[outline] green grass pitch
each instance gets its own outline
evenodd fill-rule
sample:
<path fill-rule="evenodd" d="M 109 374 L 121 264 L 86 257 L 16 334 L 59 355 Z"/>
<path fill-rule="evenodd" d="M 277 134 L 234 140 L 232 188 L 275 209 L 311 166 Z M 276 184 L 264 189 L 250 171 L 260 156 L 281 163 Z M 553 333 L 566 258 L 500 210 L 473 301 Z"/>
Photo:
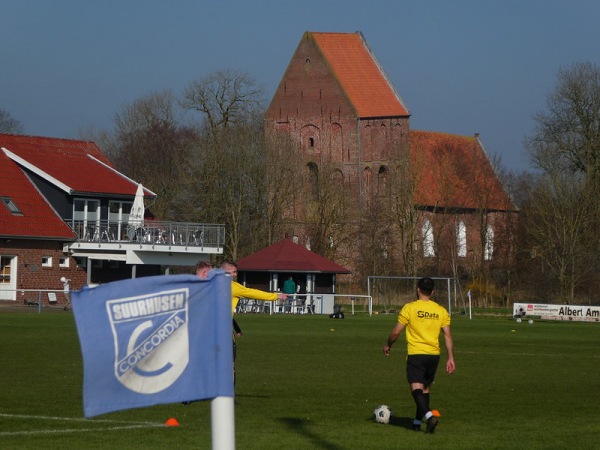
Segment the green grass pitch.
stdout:
<path fill-rule="evenodd" d="M 244 315 L 236 316 L 245 333 L 238 343 L 237 376 L 235 406 L 236 449 L 381 449 L 404 448 L 487 449 L 591 449 L 600 447 L 600 424 L 597 413 L 600 396 L 600 324 L 564 322 L 515 323 L 507 317 L 454 316 L 452 325 L 457 369 L 453 376 L 446 375 L 441 364 L 432 392 L 432 406 L 443 414 L 434 436 L 408 430 L 415 409 L 404 376 L 405 345 L 403 335 L 387 358 L 381 351 L 396 318 L 391 315 L 346 315 L 344 321 L 309 315 Z M 211 448 L 210 403 L 174 404 L 111 413 L 87 421 L 82 415 L 82 361 L 72 312 L 56 311 L 0 311 L 0 444 L 3 449 L 18 449 Z M 373 409 L 383 403 L 390 405 L 396 415 L 391 424 L 382 426 L 370 420 Z M 168 418 L 177 418 L 180 427 L 165 427 Z"/>

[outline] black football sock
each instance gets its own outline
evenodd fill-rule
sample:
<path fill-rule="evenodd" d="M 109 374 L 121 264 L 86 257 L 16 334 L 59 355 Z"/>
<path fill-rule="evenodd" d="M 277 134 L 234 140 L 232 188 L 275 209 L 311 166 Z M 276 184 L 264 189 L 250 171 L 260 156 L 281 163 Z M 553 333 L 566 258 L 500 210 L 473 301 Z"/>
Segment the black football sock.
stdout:
<path fill-rule="evenodd" d="M 427 401 L 424 394 L 422 389 L 416 389 L 412 391 L 412 395 L 414 399 L 415 403 L 417 407 L 416 416 L 419 420 L 429 411 Z"/>

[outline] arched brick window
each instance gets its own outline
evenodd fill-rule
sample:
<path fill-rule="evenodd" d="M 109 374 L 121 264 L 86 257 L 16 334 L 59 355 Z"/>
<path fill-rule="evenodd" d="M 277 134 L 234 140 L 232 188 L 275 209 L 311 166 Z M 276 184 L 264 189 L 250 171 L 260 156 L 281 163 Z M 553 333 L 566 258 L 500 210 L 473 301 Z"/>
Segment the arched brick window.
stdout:
<path fill-rule="evenodd" d="M 485 235 L 484 250 L 484 260 L 488 261 L 492 260 L 493 256 L 494 248 L 494 231 L 492 226 L 489 223 L 486 227 Z"/>
<path fill-rule="evenodd" d="M 343 143 L 342 128 L 340 124 L 334 123 L 331 127 L 331 157 L 332 161 L 338 162 L 342 162 L 344 160 Z"/>
<path fill-rule="evenodd" d="M 377 195 L 383 197 L 387 196 L 388 174 L 388 170 L 386 166 L 381 166 L 378 171 L 377 184 Z"/>
<path fill-rule="evenodd" d="M 457 257 L 467 257 L 467 241 L 466 226 L 464 221 L 459 221 L 457 225 L 456 235 L 457 243 Z"/>

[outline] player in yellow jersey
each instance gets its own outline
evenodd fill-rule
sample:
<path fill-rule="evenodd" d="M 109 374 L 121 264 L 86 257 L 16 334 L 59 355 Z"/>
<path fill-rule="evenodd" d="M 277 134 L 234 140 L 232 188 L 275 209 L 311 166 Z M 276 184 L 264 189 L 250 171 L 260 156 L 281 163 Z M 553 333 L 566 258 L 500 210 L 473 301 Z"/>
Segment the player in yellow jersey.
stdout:
<path fill-rule="evenodd" d="M 455 370 L 455 365 L 453 353 L 453 340 L 450 328 L 450 317 L 447 310 L 430 299 L 434 291 L 434 281 L 430 278 L 421 278 L 417 284 L 417 290 L 418 300 L 407 304 L 403 307 L 398 316 L 398 321 L 390 333 L 386 344 L 383 349 L 384 355 L 389 356 L 391 348 L 398 338 L 402 330 L 406 329 L 407 353 L 406 368 L 407 378 L 416 407 L 416 414 L 413 423 L 413 430 L 420 431 L 422 417 L 427 420 L 426 433 L 433 433 L 439 421 L 429 407 L 430 391 L 440 359 L 440 347 L 439 340 L 440 330 L 444 333 L 445 345 L 447 352 L 446 372 L 451 375 Z"/>
<path fill-rule="evenodd" d="M 230 260 L 225 260 L 221 265 L 221 269 L 228 273 L 232 279 L 232 283 L 231 287 L 232 293 L 232 316 L 241 298 L 248 298 L 267 301 L 286 300 L 288 296 L 286 294 L 277 292 L 268 292 L 256 289 L 246 287 L 236 281 L 237 279 L 237 263 Z M 235 360 L 237 351 L 236 338 L 242 335 L 242 330 L 233 318 L 234 330 L 235 330 L 233 342 L 234 372 L 234 379 L 235 377 Z"/>
<path fill-rule="evenodd" d="M 234 312 L 239 302 L 240 298 L 247 298 L 259 300 L 274 301 L 279 300 L 286 300 L 288 296 L 286 294 L 278 292 L 269 292 L 246 287 L 236 281 L 237 279 L 237 265 L 234 261 L 226 260 L 221 264 L 221 268 L 231 276 L 232 280 L 232 315 Z"/>

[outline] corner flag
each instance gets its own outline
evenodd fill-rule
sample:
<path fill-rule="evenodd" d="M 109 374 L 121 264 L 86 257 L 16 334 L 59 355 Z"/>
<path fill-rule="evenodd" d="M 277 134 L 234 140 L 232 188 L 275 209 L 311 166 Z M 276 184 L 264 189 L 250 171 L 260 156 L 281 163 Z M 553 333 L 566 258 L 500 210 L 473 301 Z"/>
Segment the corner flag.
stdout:
<path fill-rule="evenodd" d="M 72 293 L 72 304 L 83 356 L 84 370 L 84 411 L 86 418 L 114 411 L 160 404 L 234 396 L 231 327 L 231 280 L 222 271 L 212 271 L 206 280 L 192 275 L 158 276 L 113 282 L 93 288 L 86 288 Z"/>

